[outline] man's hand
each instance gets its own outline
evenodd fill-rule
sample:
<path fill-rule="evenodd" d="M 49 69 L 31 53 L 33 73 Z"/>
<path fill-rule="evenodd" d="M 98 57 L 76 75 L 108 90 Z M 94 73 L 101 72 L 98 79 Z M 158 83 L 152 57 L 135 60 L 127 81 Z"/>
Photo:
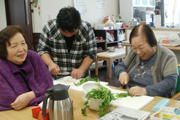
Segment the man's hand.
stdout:
<path fill-rule="evenodd" d="M 134 86 L 136 87 L 131 87 L 129 90 L 129 91 L 132 96 L 141 95 L 147 95 L 146 89 L 138 86 Z"/>
<path fill-rule="evenodd" d="M 119 76 L 119 80 L 122 85 L 124 85 L 128 84 L 129 80 L 129 76 L 127 72 L 122 72 Z"/>
<path fill-rule="evenodd" d="M 12 104 L 11 102 L 11 107 L 15 109 L 15 110 L 19 110 L 22 109 L 28 105 L 31 100 L 35 98 L 35 95 L 33 91 L 25 93 L 24 93 L 18 96 L 14 102 Z"/>
<path fill-rule="evenodd" d="M 58 65 L 54 63 L 53 63 L 48 66 L 49 70 L 50 73 L 54 75 L 56 75 L 60 74 L 60 69 Z"/>
<path fill-rule="evenodd" d="M 60 74 L 60 69 L 58 65 L 53 62 L 49 54 L 47 53 L 45 53 L 41 55 L 42 60 L 43 60 L 48 67 L 49 71 L 51 74 L 56 75 Z"/>
<path fill-rule="evenodd" d="M 71 73 L 71 75 L 72 77 L 77 79 L 82 77 L 84 73 L 82 70 L 78 69 L 74 69 Z"/>

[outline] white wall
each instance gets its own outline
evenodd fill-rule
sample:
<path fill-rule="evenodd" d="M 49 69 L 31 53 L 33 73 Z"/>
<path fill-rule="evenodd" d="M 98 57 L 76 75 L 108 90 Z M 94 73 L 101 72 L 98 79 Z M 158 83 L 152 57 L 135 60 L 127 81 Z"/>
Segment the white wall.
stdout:
<path fill-rule="evenodd" d="M 1 30 L 7 26 L 6 18 L 5 9 L 5 5 L 4 0 L 0 0 L 0 30 Z"/>
<path fill-rule="evenodd" d="M 133 16 L 133 9 L 132 0 L 119 0 L 120 14 L 122 18 L 126 25 L 128 25 L 128 22 L 132 20 Z"/>
<path fill-rule="evenodd" d="M 51 19 L 56 18 L 57 15 L 60 9 L 67 6 L 74 6 L 74 1 L 72 0 L 37 0 L 39 1 L 38 5 L 40 6 L 40 16 L 38 15 L 37 8 L 34 8 L 33 22 L 34 26 L 33 32 L 36 33 L 37 33 L 41 32 L 42 28 L 47 22 L 47 21 Z M 82 20 L 84 20 L 90 22 L 93 27 L 95 23 L 102 23 L 105 16 L 112 16 L 113 13 L 116 17 L 118 14 L 118 9 L 119 7 L 118 0 L 105 0 L 105 4 L 104 8 L 97 8 L 96 5 L 97 0 L 86 0 L 87 12 L 82 14 L 81 13 Z"/>
<path fill-rule="evenodd" d="M 97 8 L 96 5 L 97 0 L 86 0 L 87 8 L 87 13 L 84 13 L 81 15 L 83 20 L 85 20 L 89 22 L 94 26 L 97 23 L 103 23 L 103 21 L 104 17 L 108 16 L 112 16 L 113 13 L 116 17 L 117 16 L 119 12 L 118 11 L 119 7 L 118 0 L 105 0 L 105 4 L 104 8 Z"/>
<path fill-rule="evenodd" d="M 34 33 L 38 33 L 42 31 L 42 11 L 41 4 L 41 0 L 38 0 L 38 2 L 37 7 L 36 7 L 32 5 L 31 4 L 31 9 L 33 9 L 32 18 L 32 25 L 33 31 Z"/>
<path fill-rule="evenodd" d="M 48 20 L 56 18 L 56 17 L 58 13 L 61 8 L 67 6 L 71 6 L 73 5 L 73 1 L 71 0 L 41 0 L 41 6 L 42 10 L 41 8 L 42 14 L 42 25 L 46 24 Z"/>

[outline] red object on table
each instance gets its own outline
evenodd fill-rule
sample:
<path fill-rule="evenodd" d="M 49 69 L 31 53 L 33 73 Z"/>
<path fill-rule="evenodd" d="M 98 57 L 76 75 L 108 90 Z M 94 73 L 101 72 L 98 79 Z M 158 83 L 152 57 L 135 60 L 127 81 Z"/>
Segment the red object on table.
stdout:
<path fill-rule="evenodd" d="M 32 108 L 32 114 L 33 118 L 39 119 L 38 118 L 39 114 L 40 110 L 41 112 L 42 110 L 40 106 L 36 106 L 38 107 Z"/>
<path fill-rule="evenodd" d="M 162 40 L 162 43 L 165 44 L 170 44 L 170 40 Z"/>
<path fill-rule="evenodd" d="M 50 120 L 49 117 L 49 111 L 50 110 L 46 109 L 46 115 L 43 119 L 42 115 L 42 111 L 39 112 L 38 120 Z"/>
<path fill-rule="evenodd" d="M 42 110 L 40 106 L 36 106 L 38 107 L 32 108 L 32 114 L 33 118 L 35 118 L 39 120 L 49 120 L 49 111 L 50 110 L 46 109 L 46 115 L 44 119 L 42 116 Z M 73 104 L 73 100 L 71 100 L 72 102 L 72 106 Z"/>
<path fill-rule="evenodd" d="M 121 28 L 123 28 L 130 27 L 128 25 L 122 25 Z"/>
<path fill-rule="evenodd" d="M 98 36 L 97 38 L 98 40 L 102 40 L 103 39 L 102 36 Z"/>
<path fill-rule="evenodd" d="M 114 34 L 114 31 L 107 31 L 111 34 Z"/>

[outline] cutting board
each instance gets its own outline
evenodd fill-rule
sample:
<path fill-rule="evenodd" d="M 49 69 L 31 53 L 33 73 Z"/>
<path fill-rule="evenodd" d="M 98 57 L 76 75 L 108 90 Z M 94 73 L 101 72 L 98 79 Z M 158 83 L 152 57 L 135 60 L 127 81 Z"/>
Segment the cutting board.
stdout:
<path fill-rule="evenodd" d="M 139 96 L 137 97 L 129 97 L 121 98 L 111 102 L 111 105 L 116 107 L 123 106 L 136 109 L 141 109 L 147 105 L 154 100 L 154 97 L 148 96 Z M 58 79 L 53 81 L 54 83 L 54 85 L 59 84 L 70 85 L 70 88 L 68 88 L 73 90 L 82 92 L 81 84 L 80 86 L 75 86 L 74 84 L 75 82 L 79 82 L 81 80 L 79 79 L 75 79 L 70 76 L 66 76 L 66 77 Z M 112 89 L 107 86 L 112 92 L 113 94 L 118 93 L 124 93 L 125 91 L 118 90 Z M 108 83 L 106 82 L 102 82 L 101 80 L 100 84 L 108 85 Z"/>
<path fill-rule="evenodd" d="M 83 85 L 77 86 L 75 86 L 74 83 L 76 83 L 80 81 L 82 79 L 77 79 L 71 77 L 71 76 L 68 76 L 61 78 L 53 81 L 54 85 L 58 84 L 69 85 L 70 85 L 70 88 L 68 88 L 76 91 L 80 91 L 81 92 L 82 91 L 81 86 Z M 107 82 L 102 82 L 102 81 L 99 83 L 106 85 L 109 83 Z"/>
<path fill-rule="evenodd" d="M 120 98 L 111 102 L 111 105 L 117 107 L 122 106 L 131 108 L 136 109 L 141 109 L 147 105 L 154 100 L 154 97 L 148 96 L 133 96 L 135 97 L 127 96 L 129 97 L 121 98 Z M 125 91 L 111 89 L 112 93 L 122 93 Z"/>

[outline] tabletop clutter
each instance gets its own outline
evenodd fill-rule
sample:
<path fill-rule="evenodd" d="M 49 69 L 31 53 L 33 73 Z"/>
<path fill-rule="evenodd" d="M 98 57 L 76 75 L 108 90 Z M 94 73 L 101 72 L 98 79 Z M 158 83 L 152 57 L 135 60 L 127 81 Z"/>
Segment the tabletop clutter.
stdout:
<path fill-rule="evenodd" d="M 150 120 L 180 120 L 180 109 L 178 108 L 166 107 L 162 107 L 161 109 L 154 113 L 150 116 Z"/>
<path fill-rule="evenodd" d="M 85 107 L 80 109 L 83 115 L 88 116 L 88 113 L 86 113 L 86 109 L 91 109 L 99 112 L 99 119 L 97 120 L 112 120 L 116 118 L 120 119 L 124 119 L 127 118 L 130 120 L 145 120 L 149 118 L 151 118 L 151 120 L 160 120 L 166 118 L 169 120 L 177 120 L 174 118 L 180 118 L 180 110 L 176 108 L 174 108 L 166 107 L 170 104 L 168 99 L 163 99 L 156 104 L 152 110 L 154 114 L 150 115 L 150 112 L 140 110 L 154 100 L 154 97 L 148 96 L 131 96 L 128 90 L 126 91 L 116 90 L 111 88 L 97 78 L 85 78 L 74 80 L 72 77 L 68 76 L 63 78 L 59 79 L 54 82 L 54 86 L 51 87 L 53 88 L 48 89 L 43 102 L 38 106 L 33 108 L 32 110 L 32 114 L 33 118 L 35 118 L 39 120 L 49 120 L 52 115 L 54 120 L 59 120 L 62 116 L 63 111 L 66 112 L 65 114 L 73 117 L 73 107 L 70 109 L 72 107 L 67 107 L 67 106 L 71 106 L 73 102 L 69 97 L 67 90 L 67 89 L 76 90 L 82 92 L 82 99 L 84 99 L 84 103 L 82 103 Z M 50 104 L 48 106 L 52 106 L 47 108 L 44 106 L 47 109 L 43 112 L 47 115 L 42 117 L 42 105 L 48 103 Z M 61 108 L 60 106 L 67 103 L 70 105 L 66 105 L 67 110 L 65 110 L 66 108 Z M 115 109 L 111 111 L 110 106 L 114 106 L 118 108 L 115 108 Z M 72 118 L 65 117 L 63 120 L 72 120 Z M 62 101 L 67 101 L 67 99 L 72 102 L 64 102 Z M 56 99 L 58 99 L 58 103 L 54 101 Z M 49 101 L 46 99 L 50 97 Z M 68 112 L 69 110 L 72 111 L 72 112 Z M 62 103 L 59 104 L 59 102 L 63 102 Z M 59 97 L 57 97 L 58 94 Z"/>
<path fill-rule="evenodd" d="M 156 38 L 158 43 L 162 45 L 172 46 L 176 46 L 180 45 L 180 34 L 178 33 L 176 34 L 162 35 L 157 35 Z"/>
<path fill-rule="evenodd" d="M 103 22 L 102 24 L 98 23 L 95 24 L 94 29 L 116 29 L 128 27 L 128 25 L 125 25 L 125 23 L 121 17 L 119 13 L 116 18 L 115 15 L 110 16 L 112 17 L 108 16 L 104 17 Z"/>
<path fill-rule="evenodd" d="M 94 27 L 95 30 L 107 30 L 106 33 L 106 38 L 102 38 L 102 36 L 97 36 L 96 39 L 98 41 L 105 39 L 106 39 L 106 41 L 107 43 L 114 42 L 116 41 L 115 38 L 118 38 L 117 39 L 117 41 L 123 41 L 124 39 L 125 41 L 125 31 L 121 30 L 123 28 L 128 27 L 128 25 L 125 25 L 125 23 L 121 17 L 119 13 L 116 18 L 115 15 L 110 16 L 112 17 L 108 16 L 104 17 L 103 22 L 102 24 L 98 23 L 95 24 Z M 114 33 L 114 30 L 117 30 L 117 33 L 116 33 Z M 116 34 L 119 36 L 117 37 L 116 36 Z M 98 50 L 100 50 L 99 48 Z"/>

